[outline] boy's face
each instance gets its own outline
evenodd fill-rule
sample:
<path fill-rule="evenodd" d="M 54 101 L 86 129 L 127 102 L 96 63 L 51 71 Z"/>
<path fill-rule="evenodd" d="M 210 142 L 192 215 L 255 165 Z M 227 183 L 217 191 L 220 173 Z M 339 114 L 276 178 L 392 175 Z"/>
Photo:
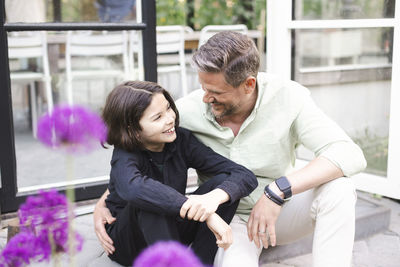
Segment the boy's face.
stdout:
<path fill-rule="evenodd" d="M 139 133 L 140 139 L 144 147 L 149 150 L 155 152 L 160 152 L 163 150 L 165 143 L 173 142 L 176 138 L 175 125 L 176 114 L 170 106 L 170 104 L 167 100 L 162 93 L 157 93 L 153 95 L 152 100 L 150 104 L 144 112 L 142 117 L 139 122 L 140 126 L 142 127 L 142 131 Z"/>

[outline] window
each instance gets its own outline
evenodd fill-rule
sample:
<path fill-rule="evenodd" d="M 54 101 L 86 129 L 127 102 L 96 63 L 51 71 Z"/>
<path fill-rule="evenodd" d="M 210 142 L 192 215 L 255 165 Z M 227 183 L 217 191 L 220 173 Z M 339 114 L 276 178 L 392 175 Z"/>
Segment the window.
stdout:
<path fill-rule="evenodd" d="M 1 62 L 0 73 L 0 98 L 1 103 L 0 122 L 3 126 L 0 130 L 1 159 L 0 163 L 1 177 L 1 213 L 15 210 L 27 195 L 35 193 L 38 189 L 55 188 L 63 190 L 67 184 L 72 184 L 75 188 L 77 200 L 89 199 L 98 196 L 104 192 L 108 180 L 111 149 L 106 150 L 101 148 L 86 156 L 75 157 L 75 172 L 73 181 L 66 182 L 65 157 L 57 152 L 47 149 L 39 143 L 35 136 L 35 125 L 39 116 L 48 110 L 50 106 L 62 103 L 71 103 L 83 105 L 99 113 L 109 91 L 118 83 L 129 78 L 156 81 L 155 1 L 140 1 L 136 2 L 138 22 L 129 20 L 94 22 L 94 17 L 83 17 L 83 6 L 87 4 L 94 11 L 94 1 L 47 1 L 33 0 L 26 4 L 26 15 L 35 8 L 44 12 L 45 21 L 51 21 L 52 12 L 58 12 L 61 8 L 64 19 L 76 22 L 43 22 L 43 17 L 39 19 L 26 16 L 12 16 L 16 5 L 22 13 L 21 1 L 0 1 L 0 10 L 6 10 L 6 14 L 0 14 L 1 22 L 6 16 L 8 20 L 0 30 L 0 58 Z M 73 42 L 69 42 L 77 32 L 82 35 L 75 40 L 85 40 L 85 46 L 93 39 L 97 46 L 86 50 L 80 55 L 72 52 Z M 135 34 L 135 45 L 141 45 L 142 54 L 131 55 L 129 44 Z M 80 71 L 90 72 L 101 71 L 94 77 L 68 75 L 68 69 L 73 69 L 72 74 L 81 74 Z M 76 19 L 69 20 L 72 16 L 65 10 L 72 10 L 73 5 L 81 5 L 81 9 L 77 8 Z M 132 64 L 140 55 L 145 59 L 143 66 Z M 102 47 L 111 42 L 114 48 Z M 101 47 L 102 54 L 93 52 Z M 141 22 L 142 10 L 145 24 Z M 53 6 L 62 4 L 58 10 Z"/>
<path fill-rule="evenodd" d="M 400 158 L 400 154 L 395 148 L 398 143 L 400 111 L 394 101 L 398 96 L 399 78 L 392 73 L 397 73 L 399 61 L 399 18 L 394 15 L 399 8 L 393 0 L 383 1 L 366 1 L 362 0 L 338 1 L 293 0 L 295 1 L 268 1 L 267 58 L 267 71 L 295 80 L 309 88 L 313 99 L 322 110 L 342 127 L 363 150 L 369 165 L 365 172 L 353 177 L 359 189 L 389 196 L 399 199 L 400 171 L 397 162 Z M 298 154 L 298 158 L 309 160 L 314 156 L 303 147 Z"/>

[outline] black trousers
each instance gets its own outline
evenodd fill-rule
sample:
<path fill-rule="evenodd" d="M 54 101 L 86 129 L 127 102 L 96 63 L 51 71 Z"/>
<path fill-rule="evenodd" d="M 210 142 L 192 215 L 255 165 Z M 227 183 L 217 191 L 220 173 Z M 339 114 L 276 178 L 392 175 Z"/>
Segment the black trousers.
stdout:
<path fill-rule="evenodd" d="M 150 212 L 139 209 L 129 203 L 117 216 L 116 221 L 110 225 L 106 225 L 107 232 L 110 236 L 114 243 L 115 251 L 112 255 L 109 255 L 110 259 L 117 262 L 122 265 L 131 266 L 134 260 L 140 253 L 145 248 L 158 241 L 165 240 L 175 240 L 187 245 L 192 244 L 191 248 L 204 264 L 212 265 L 217 250 L 216 239 L 213 233 L 210 231 L 205 222 L 199 222 L 180 218 L 180 216 L 169 216 Z M 220 205 L 216 212 L 225 222 L 230 223 L 236 211 L 239 201 L 230 204 L 226 203 Z M 213 190 L 224 180 L 224 176 L 218 176 L 209 180 L 200 186 L 193 194 L 204 194 Z"/>

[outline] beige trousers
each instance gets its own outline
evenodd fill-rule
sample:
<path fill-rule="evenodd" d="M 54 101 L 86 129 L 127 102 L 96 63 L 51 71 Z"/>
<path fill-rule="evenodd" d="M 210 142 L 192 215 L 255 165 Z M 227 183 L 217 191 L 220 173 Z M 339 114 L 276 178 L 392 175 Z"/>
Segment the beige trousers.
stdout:
<path fill-rule="evenodd" d="M 353 182 L 350 178 L 339 178 L 315 188 L 294 196 L 289 202 L 285 203 L 277 220 L 276 227 L 277 244 L 281 245 L 293 242 L 305 236 L 314 232 L 313 243 L 313 266 L 316 267 L 346 267 L 351 266 L 352 252 L 354 240 L 355 226 L 355 203 L 357 198 Z M 254 243 L 248 241 L 246 223 L 237 216 L 235 216 L 230 224 L 232 228 L 234 241 L 231 247 L 226 251 L 219 249 L 215 258 L 214 266 L 217 267 L 254 267 L 258 266 L 258 261 L 261 250 L 256 247 Z"/>

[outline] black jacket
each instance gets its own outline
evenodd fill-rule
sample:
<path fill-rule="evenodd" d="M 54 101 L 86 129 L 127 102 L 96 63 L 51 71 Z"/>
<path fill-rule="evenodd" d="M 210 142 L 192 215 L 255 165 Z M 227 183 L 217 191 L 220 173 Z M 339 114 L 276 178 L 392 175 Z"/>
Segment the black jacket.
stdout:
<path fill-rule="evenodd" d="M 149 152 L 143 151 L 129 152 L 118 148 L 114 148 L 111 164 L 110 182 L 108 188 L 110 192 L 106 200 L 107 207 L 111 210 L 112 215 L 116 216 L 121 209 L 129 202 L 140 209 L 162 214 L 177 215 L 181 207 L 186 200 L 185 193 L 187 182 L 187 168 L 192 168 L 210 176 L 222 175 L 226 176 L 226 180 L 217 186 L 229 195 L 231 203 L 251 193 L 258 185 L 255 175 L 249 170 L 216 153 L 210 148 L 201 143 L 190 131 L 182 128 L 176 128 L 177 137 L 174 142 L 165 144 L 163 174 L 153 162 Z"/>

